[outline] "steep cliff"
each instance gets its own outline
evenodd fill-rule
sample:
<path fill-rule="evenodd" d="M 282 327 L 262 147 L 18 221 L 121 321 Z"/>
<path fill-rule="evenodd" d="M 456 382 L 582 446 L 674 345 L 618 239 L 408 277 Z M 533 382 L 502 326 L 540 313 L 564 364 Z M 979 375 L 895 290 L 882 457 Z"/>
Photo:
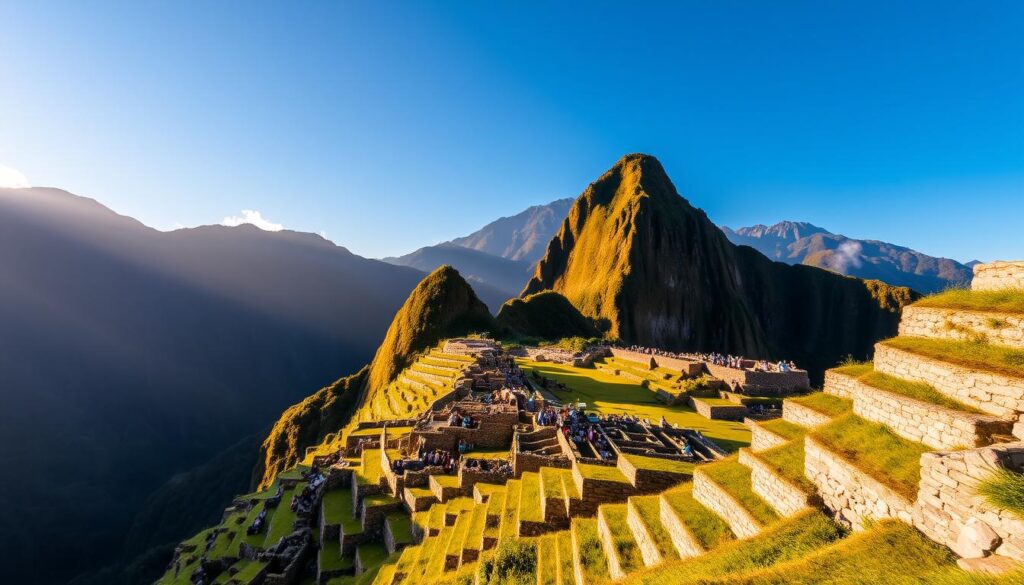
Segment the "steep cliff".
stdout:
<path fill-rule="evenodd" d="M 439 340 L 475 332 L 493 332 L 495 323 L 487 308 L 477 297 L 467 282 L 451 266 L 442 266 L 430 274 L 419 283 L 396 314 L 383 341 L 370 364 L 356 374 L 341 379 L 292 406 L 283 413 L 263 443 L 254 475 L 254 482 L 262 486 L 268 485 L 276 474 L 292 466 L 301 460 L 307 448 L 322 442 L 327 434 L 339 431 L 352 420 L 361 406 L 383 398 L 391 382 L 412 360 L 415 355 L 437 344 Z"/>
<path fill-rule="evenodd" d="M 752 249 L 734 246 L 706 215 L 680 196 L 655 157 L 634 154 L 625 156 L 580 195 L 523 292 L 524 297 L 547 289 L 562 293 L 583 315 L 598 320 L 611 335 L 628 342 L 680 350 L 715 350 L 755 357 L 796 359 L 817 374 L 847 354 L 865 356 L 875 340 L 895 333 L 900 307 L 917 297 L 908 289 L 854 279 L 818 269 L 773 262 Z"/>

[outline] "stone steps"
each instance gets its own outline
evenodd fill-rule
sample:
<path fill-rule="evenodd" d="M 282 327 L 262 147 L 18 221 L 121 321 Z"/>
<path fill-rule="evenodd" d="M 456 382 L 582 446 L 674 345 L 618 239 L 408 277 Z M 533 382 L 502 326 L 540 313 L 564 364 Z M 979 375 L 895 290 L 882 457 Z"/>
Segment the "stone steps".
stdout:
<path fill-rule="evenodd" d="M 442 503 L 454 498 L 464 496 L 468 490 L 462 489 L 458 476 L 450 475 L 435 474 L 430 476 L 428 481 L 429 489 L 438 502 Z"/>
<path fill-rule="evenodd" d="M 1013 420 L 951 408 L 875 387 L 847 374 L 831 370 L 826 372 L 824 389 L 826 393 L 853 399 L 853 412 L 864 419 L 884 424 L 895 433 L 909 440 L 919 442 L 936 449 L 950 449 L 985 446 L 994 442 L 993 435 L 1006 435 L 1012 431 Z"/>
<path fill-rule="evenodd" d="M 543 521 L 555 529 L 563 529 L 568 528 L 568 498 L 563 478 L 568 475 L 571 483 L 571 470 L 546 467 L 541 467 L 540 471 L 541 485 L 541 496 Z"/>
<path fill-rule="evenodd" d="M 949 363 L 921 355 L 882 342 L 875 345 L 874 367 L 876 371 L 906 380 L 925 383 L 953 399 L 998 417 L 1015 417 L 1024 411 L 1024 379 L 1003 374 Z"/>
<path fill-rule="evenodd" d="M 777 519 L 776 514 L 768 512 L 768 504 L 753 492 L 750 471 L 735 460 L 728 460 L 696 468 L 693 484 L 693 496 L 695 500 L 713 512 L 726 522 L 737 537 L 744 538 L 756 535 L 769 523 Z M 713 480 L 712 476 L 726 475 L 738 478 L 732 485 L 724 485 L 720 477 Z"/>
<path fill-rule="evenodd" d="M 984 340 L 995 345 L 1024 349 L 1024 315 L 911 305 L 904 308 L 899 326 L 899 335 L 904 336 L 954 340 Z"/>
<path fill-rule="evenodd" d="M 660 516 L 662 524 L 669 533 L 680 559 L 697 556 L 735 538 L 731 529 L 725 521 L 719 516 L 699 503 L 693 496 L 693 484 L 687 484 L 659 494 Z"/>
<path fill-rule="evenodd" d="M 472 509 L 470 524 L 461 547 L 461 563 L 467 563 L 475 561 L 479 558 L 479 554 L 489 548 L 484 541 L 483 537 L 486 526 L 486 517 L 487 509 L 485 504 L 479 504 Z"/>
<path fill-rule="evenodd" d="M 415 361 L 410 367 L 411 371 L 439 377 L 446 381 L 450 381 L 459 375 L 460 369 L 442 366 L 438 366 L 427 364 L 422 361 Z"/>
<path fill-rule="evenodd" d="M 452 529 L 452 533 L 445 550 L 445 561 L 444 570 L 447 571 L 453 570 L 461 564 L 463 556 L 464 546 L 472 521 L 473 511 L 463 511 L 457 517 Z"/>
<path fill-rule="evenodd" d="M 628 509 L 626 504 L 607 504 L 599 507 L 597 517 L 597 528 L 607 560 L 609 574 L 612 579 L 619 579 L 644 565 L 640 552 L 628 522 Z"/>
<path fill-rule="evenodd" d="M 412 369 L 406 369 L 403 373 L 402 378 L 411 379 L 419 382 L 437 390 L 444 389 L 451 385 L 451 380 L 442 376 Z"/>

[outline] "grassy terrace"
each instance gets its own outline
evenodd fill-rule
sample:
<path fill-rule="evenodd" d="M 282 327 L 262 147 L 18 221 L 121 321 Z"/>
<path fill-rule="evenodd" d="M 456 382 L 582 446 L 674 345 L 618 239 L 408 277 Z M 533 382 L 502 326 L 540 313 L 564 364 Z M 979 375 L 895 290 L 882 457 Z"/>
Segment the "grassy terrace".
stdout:
<path fill-rule="evenodd" d="M 587 403 L 588 409 L 603 414 L 632 415 L 658 422 L 664 414 L 668 422 L 682 427 L 698 430 L 727 450 L 733 451 L 750 443 L 750 431 L 741 422 L 731 421 L 709 420 L 698 414 L 692 408 L 685 406 L 668 406 L 657 400 L 655 391 L 604 370 L 593 368 L 578 368 L 567 365 L 520 360 L 519 364 L 525 370 L 534 370 L 546 377 L 565 384 L 571 391 L 557 394 L 557 398 L 565 402 L 578 400 Z"/>
<path fill-rule="evenodd" d="M 627 521 L 627 504 L 605 504 L 600 507 L 599 512 L 608 526 L 614 547 L 615 553 L 624 572 L 631 572 L 643 566 L 642 558 Z"/>
<path fill-rule="evenodd" d="M 375 485 L 379 483 L 382 471 L 381 464 L 381 453 L 379 449 L 367 449 L 362 452 L 361 465 L 355 474 L 356 480 L 359 485 Z"/>
<path fill-rule="evenodd" d="M 780 418 L 757 423 L 760 427 L 787 440 L 793 440 L 802 438 L 806 433 L 806 429 L 800 426 Z"/>
<path fill-rule="evenodd" d="M 543 508 L 540 496 L 540 474 L 531 472 L 524 472 L 521 477 L 520 515 L 519 520 L 539 523 L 543 522 Z"/>
<path fill-rule="evenodd" d="M 587 479 L 628 484 L 628 480 L 617 467 L 589 464 L 578 464 L 577 465 L 582 476 Z"/>
<path fill-rule="evenodd" d="M 567 530 L 558 532 L 556 537 L 559 561 L 558 559 L 559 584 L 568 584 L 574 583 L 573 570 L 574 572 L 572 543 L 570 531 Z"/>
<path fill-rule="evenodd" d="M 660 517 L 660 498 L 656 495 L 649 496 L 634 496 L 629 499 L 629 503 L 640 517 L 651 536 L 663 559 L 670 560 L 678 558 L 678 554 L 670 535 L 662 523 Z"/>
<path fill-rule="evenodd" d="M 411 517 L 405 514 L 393 514 L 386 517 L 386 522 L 392 535 L 394 535 L 395 544 L 410 543 L 413 541 L 411 531 Z"/>
<path fill-rule="evenodd" d="M 788 398 L 785 400 L 793 402 L 811 409 L 830 417 L 836 417 L 852 410 L 852 402 L 846 399 L 820 392 L 816 392 L 803 396 Z"/>
<path fill-rule="evenodd" d="M 775 511 L 762 499 L 752 491 L 751 476 L 751 471 L 734 459 L 702 466 L 701 470 L 713 481 L 739 501 L 742 506 L 759 522 L 763 525 L 771 524 L 779 518 Z"/>
<path fill-rule="evenodd" d="M 805 475 L 804 469 L 805 459 L 804 445 L 803 441 L 794 441 L 753 455 L 760 459 L 780 475 L 802 489 L 809 493 L 813 493 L 815 489 L 814 485 Z"/>
<path fill-rule="evenodd" d="M 695 465 L 694 463 L 674 460 L 624 453 L 620 455 L 635 467 L 642 470 L 667 472 L 692 475 Z"/>
<path fill-rule="evenodd" d="M 345 570 L 352 568 L 354 559 L 346 557 L 342 557 L 340 550 L 340 546 L 336 543 L 327 543 L 319 550 L 318 557 L 318 562 L 321 569 L 326 571 Z"/>
<path fill-rule="evenodd" d="M 878 389 L 921 401 L 951 409 L 978 414 L 984 414 L 980 410 L 949 397 L 925 383 L 913 382 L 894 377 L 874 370 L 872 364 L 857 364 L 835 368 L 836 372 L 850 376 L 867 385 Z"/>
<path fill-rule="evenodd" d="M 469 528 L 463 543 L 463 548 L 469 550 L 482 550 L 482 540 L 486 525 L 486 514 L 487 510 L 486 505 L 478 505 L 473 509 Z"/>
<path fill-rule="evenodd" d="M 322 512 L 327 525 L 341 525 L 343 533 L 349 535 L 361 532 L 361 521 L 353 514 L 351 492 L 349 488 L 343 488 L 325 492 L 322 502 Z"/>
<path fill-rule="evenodd" d="M 974 341 L 957 341 L 909 337 L 897 337 L 881 342 L 891 347 L 933 359 L 958 365 L 969 368 L 1016 377 L 1024 377 L 1024 350 L 1016 350 Z"/>
<path fill-rule="evenodd" d="M 577 518 L 572 521 L 572 529 L 575 534 L 576 546 L 580 556 L 580 566 L 586 583 L 597 583 L 608 580 L 609 576 L 607 561 L 597 531 L 597 521 L 593 518 Z"/>
<path fill-rule="evenodd" d="M 1018 290 L 975 291 L 964 289 L 953 289 L 923 298 L 916 302 L 914 306 L 962 310 L 1018 314 L 1024 313 L 1024 291 Z"/>
<path fill-rule="evenodd" d="M 697 502 L 692 495 L 692 484 L 685 485 L 665 492 L 661 496 L 666 502 L 677 514 L 703 548 L 709 550 L 735 538 L 728 525 L 718 516 Z"/>
<path fill-rule="evenodd" d="M 843 457 L 855 466 L 912 502 L 916 499 L 920 477 L 920 456 L 929 450 L 925 445 L 907 440 L 895 434 L 882 424 L 870 422 L 850 413 L 812 431 L 811 436 L 830 450 Z"/>

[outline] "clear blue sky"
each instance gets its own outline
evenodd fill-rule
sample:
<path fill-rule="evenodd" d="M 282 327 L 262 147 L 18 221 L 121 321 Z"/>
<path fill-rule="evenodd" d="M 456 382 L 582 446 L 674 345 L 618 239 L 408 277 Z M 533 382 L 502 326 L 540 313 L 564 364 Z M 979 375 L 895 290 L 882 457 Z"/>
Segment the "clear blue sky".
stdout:
<path fill-rule="evenodd" d="M 216 222 L 248 208 L 290 228 L 320 233 L 364 256 L 397 254 L 471 231 L 498 216 L 579 192 L 624 153 L 642 151 L 659 156 L 681 192 L 717 222 L 731 226 L 804 219 L 850 236 L 882 239 L 962 260 L 1024 257 L 1024 2 L 836 2 L 552 3 L 340 3 L 148 2 L 2 2 L 0 9 L 0 163 L 21 170 L 34 185 L 60 186 L 162 229 Z"/>

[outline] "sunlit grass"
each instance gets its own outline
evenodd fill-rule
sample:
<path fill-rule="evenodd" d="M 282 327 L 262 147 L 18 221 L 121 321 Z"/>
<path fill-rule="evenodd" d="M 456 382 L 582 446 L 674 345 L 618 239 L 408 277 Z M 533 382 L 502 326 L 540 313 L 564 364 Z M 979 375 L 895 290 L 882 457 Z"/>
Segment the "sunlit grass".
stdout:
<path fill-rule="evenodd" d="M 1024 290 L 1015 290 L 1011 289 L 987 291 L 975 291 L 964 289 L 952 289 L 919 299 L 914 305 L 915 306 L 963 310 L 1008 313 L 1024 313 Z"/>
<path fill-rule="evenodd" d="M 886 345 L 933 359 L 975 369 L 1002 374 L 1014 377 L 1024 377 L 1024 350 L 1006 348 L 975 341 L 958 341 L 911 337 L 897 337 L 881 342 Z"/>

